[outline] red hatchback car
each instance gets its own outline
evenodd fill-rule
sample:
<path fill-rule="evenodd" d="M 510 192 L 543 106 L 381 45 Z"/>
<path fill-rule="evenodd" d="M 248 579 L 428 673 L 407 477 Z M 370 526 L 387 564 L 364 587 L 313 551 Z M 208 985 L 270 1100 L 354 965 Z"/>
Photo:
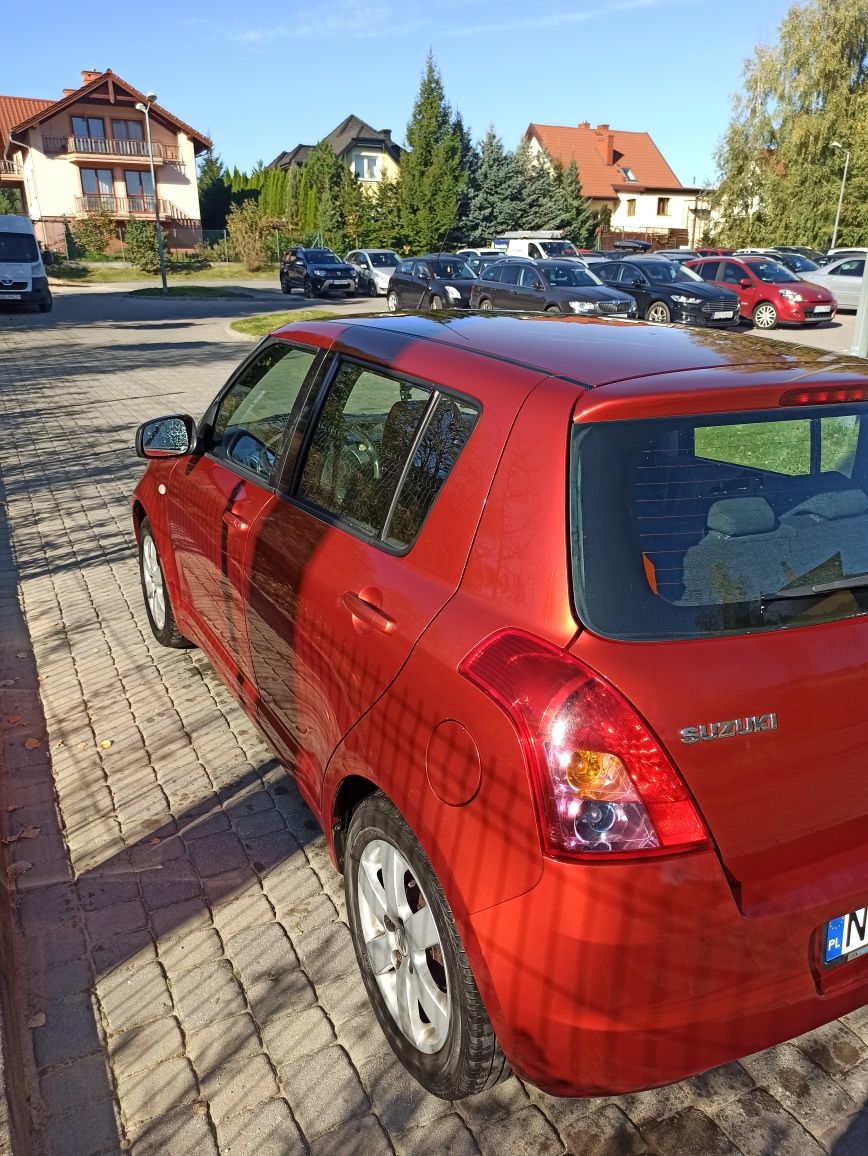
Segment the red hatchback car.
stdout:
<path fill-rule="evenodd" d="M 705 280 L 720 284 L 736 292 L 739 297 L 741 319 L 751 321 L 758 329 L 773 329 L 781 324 L 815 325 L 832 319 L 837 311 L 837 302 L 829 290 L 804 279 L 773 258 L 760 256 L 729 257 L 723 258 L 710 258 L 689 262 L 688 266 Z"/>
<path fill-rule="evenodd" d="M 670 1082 L 802 1033 L 862 1005 L 868 996 L 868 709 L 868 375 L 863 364 L 726 334 L 585 319 L 439 314 L 296 323 L 274 333 L 245 360 L 198 422 L 183 414 L 147 422 L 137 433 L 137 452 L 151 460 L 132 501 L 147 614 L 160 643 L 200 646 L 269 740 L 323 827 L 336 867 L 345 873 L 348 919 L 363 980 L 388 1042 L 415 1077 L 434 1094 L 454 1099 L 488 1088 L 512 1068 L 553 1094 L 608 1094 Z"/>

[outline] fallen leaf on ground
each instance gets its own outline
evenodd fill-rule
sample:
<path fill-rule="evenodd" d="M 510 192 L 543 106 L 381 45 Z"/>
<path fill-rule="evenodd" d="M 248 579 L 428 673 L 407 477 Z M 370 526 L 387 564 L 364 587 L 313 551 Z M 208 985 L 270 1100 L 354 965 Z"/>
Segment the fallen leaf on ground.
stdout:
<path fill-rule="evenodd" d="M 9 725 L 16 725 L 20 724 L 24 720 L 20 714 L 15 715 L 9 715 L 6 720 Z"/>
<path fill-rule="evenodd" d="M 12 864 L 7 868 L 7 875 L 11 880 L 26 873 L 32 868 L 32 864 L 25 861 L 20 861 Z"/>
<path fill-rule="evenodd" d="M 41 744 L 41 740 L 32 737 L 27 739 L 24 745 L 26 749 L 31 750 L 38 748 Z"/>
<path fill-rule="evenodd" d="M 207 1114 L 208 1106 L 206 1102 L 202 1101 L 196 1101 L 191 1104 L 191 1109 L 194 1114 L 203 1115 Z"/>
<path fill-rule="evenodd" d="M 10 687 L 14 685 L 17 680 L 13 679 L 5 679 L 0 681 L 0 687 Z"/>
<path fill-rule="evenodd" d="M 104 739 L 99 744 L 100 748 L 105 749 L 110 749 L 113 745 L 113 740 Z"/>
<path fill-rule="evenodd" d="M 149 841 L 150 845 L 155 846 L 159 844 L 160 844 L 161 840 L 157 837 L 153 838 Z"/>
<path fill-rule="evenodd" d="M 59 740 L 55 745 L 55 749 L 62 748 L 66 746 L 65 741 L 63 740 Z"/>
<path fill-rule="evenodd" d="M 17 833 L 17 837 L 21 839 L 32 839 L 36 837 L 40 834 L 41 830 L 40 826 L 30 825 Z"/>
<path fill-rule="evenodd" d="M 19 809 L 19 805 L 9 805 L 6 809 L 8 813 L 11 813 Z"/>
<path fill-rule="evenodd" d="M 44 1026 L 46 1022 L 46 1016 L 44 1012 L 39 1012 L 30 1017 L 27 1022 L 29 1028 L 38 1028 Z"/>
<path fill-rule="evenodd" d="M 23 659 L 27 657 L 27 653 L 25 652 L 18 652 L 15 656 L 19 659 Z"/>

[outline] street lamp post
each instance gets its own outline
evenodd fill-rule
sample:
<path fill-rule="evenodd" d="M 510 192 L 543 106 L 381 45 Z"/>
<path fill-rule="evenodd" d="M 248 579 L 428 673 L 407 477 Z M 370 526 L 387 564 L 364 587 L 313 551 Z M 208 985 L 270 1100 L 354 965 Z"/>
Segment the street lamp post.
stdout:
<path fill-rule="evenodd" d="M 850 153 L 839 141 L 831 141 L 831 148 L 842 151 L 845 155 L 845 161 L 838 201 L 832 238 L 831 249 L 835 248 L 836 244 L 844 191 L 847 175 Z"/>
<path fill-rule="evenodd" d="M 159 213 L 159 205 L 151 139 L 150 120 L 150 107 L 156 100 L 155 93 L 148 93 L 146 99 L 146 103 L 140 102 L 136 103 L 135 108 L 144 114 L 154 204 L 155 221 L 162 291 L 165 295 L 168 291 L 165 256 L 162 230 Z"/>

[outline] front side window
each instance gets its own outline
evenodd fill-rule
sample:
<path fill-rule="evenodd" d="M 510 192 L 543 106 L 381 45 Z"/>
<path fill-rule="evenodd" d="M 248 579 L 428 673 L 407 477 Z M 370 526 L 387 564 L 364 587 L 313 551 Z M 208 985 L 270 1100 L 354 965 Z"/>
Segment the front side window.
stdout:
<path fill-rule="evenodd" d="M 311 438 L 298 489 L 298 497 L 366 535 L 376 536 L 396 549 L 411 545 L 440 489 L 471 432 L 479 413 L 473 405 L 429 387 L 393 378 L 346 361 L 338 369 Z"/>
<path fill-rule="evenodd" d="M 414 262 L 411 260 L 401 262 L 398 268 L 398 273 L 402 275 L 413 276 Z"/>
<path fill-rule="evenodd" d="M 868 588 L 857 584 L 868 572 L 868 412 L 845 406 L 813 406 L 796 414 L 791 410 L 606 423 L 575 427 L 571 462 L 571 505 L 574 590 L 579 617 L 588 627 L 608 637 L 639 640 L 702 637 L 758 631 L 828 621 L 868 612 Z M 846 587 L 847 579 L 856 579 L 856 586 L 813 593 L 812 586 L 833 583 Z"/>
<path fill-rule="evenodd" d="M 860 278 L 864 275 L 865 263 L 864 259 L 851 259 L 828 271 L 835 275 L 856 277 Z"/>
<path fill-rule="evenodd" d="M 502 269 L 500 280 L 502 284 L 517 285 L 522 268 L 520 264 L 506 264 Z"/>
<path fill-rule="evenodd" d="M 266 479 L 270 476 L 287 422 L 297 403 L 304 383 L 316 355 L 314 351 L 275 342 L 245 368 L 219 402 L 212 427 L 210 449 L 214 456 Z"/>
<path fill-rule="evenodd" d="M 534 266 L 529 265 L 521 268 L 520 281 L 520 285 L 525 288 L 531 289 L 535 289 L 540 285 L 542 281 L 540 273 Z"/>

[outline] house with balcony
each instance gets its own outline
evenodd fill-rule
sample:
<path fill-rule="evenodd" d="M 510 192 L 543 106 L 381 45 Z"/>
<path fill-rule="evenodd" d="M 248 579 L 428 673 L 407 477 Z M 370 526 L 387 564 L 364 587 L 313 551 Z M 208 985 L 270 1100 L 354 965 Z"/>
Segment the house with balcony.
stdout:
<path fill-rule="evenodd" d="M 0 187 L 17 190 L 42 246 L 63 251 L 66 228 L 78 217 L 97 210 L 109 210 L 121 230 L 130 219 L 154 220 L 157 211 L 171 247 L 187 249 L 201 240 L 201 219 L 197 187 L 196 156 L 211 146 L 210 140 L 119 77 L 109 69 L 102 72 L 84 71 L 81 87 L 65 90 L 59 100 L 0 96 Z M 148 119 L 137 106 L 148 106 Z"/>
<path fill-rule="evenodd" d="M 404 150 L 391 139 L 391 129 L 377 130 L 355 115 L 349 115 L 324 138 L 337 156 L 353 170 L 364 188 L 372 193 L 384 179 L 392 180 L 396 178 Z M 281 152 L 267 167 L 287 170 L 294 165 L 303 166 L 315 145 L 298 144 L 292 150 Z"/>
<path fill-rule="evenodd" d="M 531 123 L 524 135 L 532 151 L 566 167 L 575 160 L 583 192 L 595 209 L 609 208 L 612 229 L 642 235 L 672 244 L 699 244 L 708 210 L 703 188 L 682 185 L 648 133 L 613 129 L 606 123 L 593 127 L 586 120 L 574 126 L 556 126 Z"/>

